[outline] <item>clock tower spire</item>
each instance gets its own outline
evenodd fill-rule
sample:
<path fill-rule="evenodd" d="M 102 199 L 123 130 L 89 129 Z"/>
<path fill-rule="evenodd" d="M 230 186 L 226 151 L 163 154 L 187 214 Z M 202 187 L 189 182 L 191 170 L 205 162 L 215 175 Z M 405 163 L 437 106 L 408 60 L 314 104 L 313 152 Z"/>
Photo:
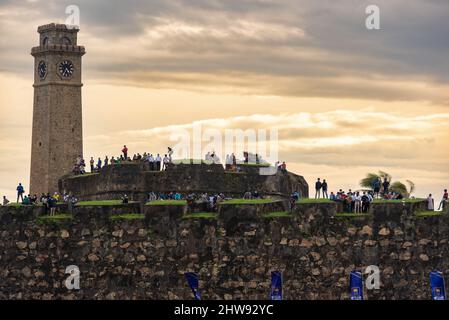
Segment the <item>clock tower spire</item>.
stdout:
<path fill-rule="evenodd" d="M 84 46 L 77 46 L 77 34 L 79 30 L 65 25 L 52 23 L 38 27 L 38 31 L 40 35 L 39 46 L 32 48 L 31 53 L 35 60 L 34 67 L 34 94 L 32 140 L 30 186 L 30 193 L 39 195 L 43 193 L 54 192 L 58 190 L 58 180 L 64 175 L 71 172 L 78 156 L 82 156 L 83 147 L 82 142 L 82 101 L 81 92 L 82 82 L 81 77 L 82 57 L 85 53 Z"/>

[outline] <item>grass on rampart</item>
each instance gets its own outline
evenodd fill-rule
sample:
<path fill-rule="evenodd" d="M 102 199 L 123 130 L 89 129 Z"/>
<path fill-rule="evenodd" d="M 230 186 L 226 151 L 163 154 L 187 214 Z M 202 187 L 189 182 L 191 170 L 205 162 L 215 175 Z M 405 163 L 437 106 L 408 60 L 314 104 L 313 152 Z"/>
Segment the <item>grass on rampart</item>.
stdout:
<path fill-rule="evenodd" d="M 187 205 L 187 201 L 185 200 L 156 200 L 154 201 L 148 202 L 145 204 L 149 206 L 152 205 L 178 205 L 182 206 L 183 205 Z"/>
<path fill-rule="evenodd" d="M 72 215 L 70 214 L 68 214 L 62 213 L 57 215 L 51 216 L 50 215 L 42 216 L 38 217 L 36 221 L 41 224 L 50 223 L 55 223 L 69 220 L 73 219 Z"/>
<path fill-rule="evenodd" d="M 300 198 L 297 202 L 298 204 L 305 203 L 332 203 L 335 202 L 329 199 L 321 198 L 317 199 L 313 198 Z"/>
<path fill-rule="evenodd" d="M 237 205 L 246 204 L 261 204 L 274 203 L 279 201 L 281 200 L 267 198 L 269 199 L 234 199 L 226 200 L 219 203 L 222 204 L 230 204 Z"/>
<path fill-rule="evenodd" d="M 209 219 L 213 220 L 217 219 L 217 215 L 216 213 L 208 212 L 200 212 L 198 213 L 193 213 L 187 214 L 182 217 L 184 219 Z"/>
<path fill-rule="evenodd" d="M 344 212 L 342 213 L 336 213 L 335 217 L 336 216 L 338 218 L 350 218 L 367 217 L 372 215 L 368 213 L 348 213 Z"/>
<path fill-rule="evenodd" d="M 416 213 L 415 211 L 415 216 L 421 218 L 430 217 L 441 216 L 442 214 L 442 212 L 438 211 L 417 211 Z"/>
<path fill-rule="evenodd" d="M 129 214 L 124 214 L 114 215 L 110 216 L 110 220 L 116 221 L 119 220 L 141 220 L 145 219 L 145 214 L 131 213 L 127 213 Z"/>
<path fill-rule="evenodd" d="M 280 211 L 278 212 L 272 212 L 263 214 L 262 217 L 268 219 L 272 218 L 287 217 L 292 217 L 292 216 L 291 212 L 287 211 Z"/>
<path fill-rule="evenodd" d="M 256 163 L 239 163 L 241 164 L 237 164 L 237 166 L 250 167 L 270 167 L 270 164 L 268 163 L 264 163 L 260 164 Z"/>

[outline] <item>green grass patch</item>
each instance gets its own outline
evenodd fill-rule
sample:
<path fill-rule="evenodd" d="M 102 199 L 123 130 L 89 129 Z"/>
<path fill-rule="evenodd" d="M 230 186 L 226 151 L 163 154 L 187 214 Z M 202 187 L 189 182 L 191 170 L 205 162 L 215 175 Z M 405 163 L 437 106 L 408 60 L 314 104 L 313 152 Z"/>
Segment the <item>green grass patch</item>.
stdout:
<path fill-rule="evenodd" d="M 183 216 L 183 219 L 217 219 L 217 215 L 216 213 L 206 212 L 201 212 L 199 213 L 193 213 L 187 214 Z"/>
<path fill-rule="evenodd" d="M 113 220 L 141 220 L 145 219 L 145 214 L 131 213 L 127 214 L 123 214 L 115 215 L 110 216 L 110 219 Z"/>
<path fill-rule="evenodd" d="M 41 224 L 52 223 L 54 223 L 66 221 L 73 219 L 72 215 L 70 214 L 61 213 L 53 216 L 48 215 L 44 216 L 41 216 L 37 218 L 37 222 Z"/>
<path fill-rule="evenodd" d="M 76 206 L 111 206 L 124 204 L 122 202 L 122 200 L 99 200 L 97 201 L 81 201 L 76 204 Z M 133 202 L 128 202 L 131 203 Z"/>
<path fill-rule="evenodd" d="M 6 205 L 9 207 L 17 207 L 22 206 L 22 203 L 11 202 Z"/>
<path fill-rule="evenodd" d="M 178 205 L 182 206 L 183 205 L 187 205 L 187 201 L 185 200 L 156 200 L 154 201 L 148 202 L 145 204 L 150 206 L 153 205 Z"/>
<path fill-rule="evenodd" d="M 259 164 L 257 163 L 240 163 L 242 164 L 237 164 L 237 166 L 250 167 L 270 167 L 270 164 L 268 163 Z"/>
<path fill-rule="evenodd" d="M 272 212 L 263 214 L 262 217 L 265 218 L 269 219 L 270 218 L 289 217 L 293 217 L 292 216 L 291 212 L 285 211 L 281 211 L 277 212 Z"/>
<path fill-rule="evenodd" d="M 374 204 L 378 204 L 399 203 L 404 203 L 402 202 L 409 203 L 416 203 L 420 202 L 425 201 L 425 199 L 417 198 L 415 199 L 410 199 L 392 200 L 376 199 L 375 198 L 373 202 Z"/>
<path fill-rule="evenodd" d="M 442 214 L 442 212 L 436 211 L 417 211 L 415 214 L 416 217 L 430 217 L 441 216 Z"/>
<path fill-rule="evenodd" d="M 263 204 L 272 203 L 280 201 L 281 200 L 271 199 L 229 199 L 231 200 L 226 200 L 219 203 L 222 204 L 232 204 L 236 205 L 247 204 Z"/>
<path fill-rule="evenodd" d="M 352 218 L 367 217 L 372 216 L 368 213 L 336 213 L 336 217 L 339 218 Z"/>
<path fill-rule="evenodd" d="M 8 207 L 12 207 L 16 208 L 21 207 L 31 207 L 35 206 L 40 207 L 44 205 L 42 203 L 38 203 L 34 204 L 25 205 L 21 203 L 12 202 L 5 205 Z"/>
<path fill-rule="evenodd" d="M 323 199 L 305 198 L 300 198 L 298 202 L 296 202 L 300 204 L 303 203 L 332 203 L 335 202 L 329 199 Z"/>

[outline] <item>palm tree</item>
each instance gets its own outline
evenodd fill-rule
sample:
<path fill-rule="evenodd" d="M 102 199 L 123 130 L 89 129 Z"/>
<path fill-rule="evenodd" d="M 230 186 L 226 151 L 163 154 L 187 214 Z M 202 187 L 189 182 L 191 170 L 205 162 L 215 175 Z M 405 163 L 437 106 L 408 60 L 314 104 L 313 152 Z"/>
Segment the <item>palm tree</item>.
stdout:
<path fill-rule="evenodd" d="M 373 173 L 368 173 L 367 176 L 360 181 L 360 186 L 364 188 L 366 188 L 372 190 L 373 182 L 381 177 L 377 174 Z"/>
<path fill-rule="evenodd" d="M 373 188 L 373 184 L 375 180 L 381 179 L 382 182 L 385 179 L 391 183 L 392 177 L 389 173 L 382 171 L 377 172 L 379 173 L 368 173 L 365 178 L 360 181 L 360 186 L 372 190 Z M 390 184 L 390 190 L 394 192 L 399 193 L 405 198 L 408 198 L 414 192 L 415 188 L 415 184 L 410 180 L 406 180 L 408 187 L 403 183 L 399 181 L 396 181 Z"/>

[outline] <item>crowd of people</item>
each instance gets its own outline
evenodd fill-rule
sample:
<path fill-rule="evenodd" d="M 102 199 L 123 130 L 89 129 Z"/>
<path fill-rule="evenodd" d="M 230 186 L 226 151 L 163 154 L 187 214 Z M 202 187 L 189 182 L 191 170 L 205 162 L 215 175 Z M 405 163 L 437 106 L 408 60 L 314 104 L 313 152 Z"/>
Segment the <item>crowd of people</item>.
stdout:
<path fill-rule="evenodd" d="M 445 205 L 448 203 L 449 195 L 448 190 L 444 188 L 442 200 L 440 202 L 437 210 L 440 211 L 438 210 L 444 209 Z M 427 202 L 427 209 L 430 211 L 434 211 L 435 209 L 435 202 L 433 197 L 430 193 L 426 200 Z"/>
<path fill-rule="evenodd" d="M 92 156 L 89 162 L 90 166 L 90 172 L 92 173 L 99 172 L 103 167 L 116 164 L 117 165 L 126 162 L 139 162 L 148 163 L 150 171 L 157 171 L 166 170 L 168 164 L 172 162 L 172 156 L 173 152 L 172 148 L 168 147 L 167 153 L 163 157 L 159 154 L 154 154 L 145 152 L 142 154 L 139 153 L 135 154 L 131 158 L 128 154 L 128 149 L 125 144 L 119 156 L 110 156 L 112 157 L 107 156 L 103 159 L 99 158 L 98 157 L 96 161 Z M 86 173 L 86 163 L 84 159 L 80 156 L 78 156 L 74 167 L 73 172 L 75 175 L 84 174 Z"/>
<path fill-rule="evenodd" d="M 372 189 L 370 190 L 352 191 L 350 188 L 347 193 L 340 189 L 338 193 L 331 192 L 328 196 L 328 185 L 325 179 L 317 178 L 315 185 L 315 199 L 319 199 L 320 197 L 334 201 L 343 203 L 343 206 L 346 212 L 361 213 L 368 212 L 371 204 L 375 199 L 390 200 L 402 200 L 403 196 L 400 192 L 396 192 L 390 189 L 390 182 L 385 178 L 383 182 L 379 179 L 375 179 L 372 184 Z M 445 189 L 437 210 L 441 210 L 448 201 L 448 191 Z M 434 200 L 431 193 L 427 199 L 427 209 L 432 211 L 435 209 Z"/>
<path fill-rule="evenodd" d="M 162 193 L 154 192 L 150 192 L 147 198 L 148 202 L 160 200 L 186 200 L 189 207 L 199 207 L 203 211 L 215 211 L 217 203 L 229 199 L 222 193 L 192 193 L 184 195 L 179 192 Z"/>
<path fill-rule="evenodd" d="M 340 202 L 343 204 L 343 208 L 345 212 L 352 213 L 366 213 L 369 211 L 371 203 L 374 201 L 373 192 L 369 192 L 363 191 L 364 192 L 357 191 L 353 193 L 351 189 L 346 193 L 340 189 L 340 191 L 335 194 L 331 192 L 329 199 L 333 201 Z"/>
<path fill-rule="evenodd" d="M 315 199 L 323 198 L 338 202 L 342 202 L 346 211 L 355 213 L 368 212 L 371 204 L 375 198 L 380 198 L 386 200 L 399 200 L 404 197 L 401 193 L 390 190 L 390 182 L 386 177 L 383 181 L 379 178 L 373 180 L 370 190 L 363 190 L 353 192 L 350 188 L 347 193 L 340 189 L 336 194 L 333 192 L 328 193 L 328 184 L 326 179 L 317 178 L 315 185 Z M 92 156 L 89 162 L 90 166 L 90 172 L 98 172 L 102 167 L 110 165 L 119 164 L 123 162 L 136 162 L 136 161 L 148 163 L 149 171 L 159 171 L 167 169 L 168 164 L 172 162 L 173 149 L 169 147 L 163 158 L 159 153 L 155 155 L 145 152 L 142 154 L 138 153 L 130 157 L 128 154 L 128 147 L 124 145 L 120 156 L 110 158 L 106 155 L 104 159 L 99 158 L 96 160 Z M 50 209 L 56 206 L 57 202 L 61 201 L 73 203 L 77 201 L 76 198 L 67 194 L 60 196 L 57 192 L 53 195 L 47 194 L 42 194 L 41 196 L 26 194 L 23 186 L 20 182 L 17 188 L 17 203 L 21 203 L 25 205 L 30 205 L 41 203 Z M 151 192 L 148 196 L 149 201 L 160 200 L 179 200 L 183 199 L 183 195 L 177 192 L 172 192 L 168 194 Z M 196 200 L 200 199 L 213 205 L 225 196 L 221 194 L 209 195 L 206 193 L 199 195 L 192 194 L 186 197 L 186 200 L 193 198 Z M 257 153 L 253 154 L 245 151 L 243 154 L 243 163 L 266 164 L 266 163 Z M 242 163 L 238 161 L 234 153 L 226 155 L 226 170 L 232 171 L 238 169 L 238 163 Z M 73 171 L 76 174 L 86 174 L 86 161 L 80 156 L 78 156 Z M 205 160 L 215 163 L 220 163 L 219 157 L 213 152 L 208 152 L 205 156 Z M 448 201 L 448 193 L 446 188 L 437 210 L 441 210 Z M 251 199 L 260 197 L 257 191 L 247 191 L 243 196 L 244 199 Z M 427 205 L 429 210 L 434 210 L 435 206 L 432 194 L 428 194 Z M 287 172 L 287 167 L 285 162 L 280 163 L 278 160 L 275 165 L 278 171 Z M 299 199 L 299 192 L 293 192 L 290 198 L 291 208 Z M 4 195 L 2 205 L 7 205 L 11 202 Z M 126 195 L 122 200 L 128 202 Z"/>
<path fill-rule="evenodd" d="M 79 200 L 74 196 L 67 193 L 62 194 L 62 195 L 57 192 L 53 194 L 48 193 L 46 194 L 43 193 L 39 196 L 35 194 L 33 195 L 25 193 L 25 189 L 20 182 L 16 188 L 17 194 L 17 203 L 24 205 L 30 206 L 37 205 L 43 205 L 45 210 L 45 214 L 55 215 L 57 204 L 62 202 L 69 204 L 69 211 Z M 2 205 L 5 206 L 10 204 L 10 202 L 5 195 L 3 197 Z"/>

